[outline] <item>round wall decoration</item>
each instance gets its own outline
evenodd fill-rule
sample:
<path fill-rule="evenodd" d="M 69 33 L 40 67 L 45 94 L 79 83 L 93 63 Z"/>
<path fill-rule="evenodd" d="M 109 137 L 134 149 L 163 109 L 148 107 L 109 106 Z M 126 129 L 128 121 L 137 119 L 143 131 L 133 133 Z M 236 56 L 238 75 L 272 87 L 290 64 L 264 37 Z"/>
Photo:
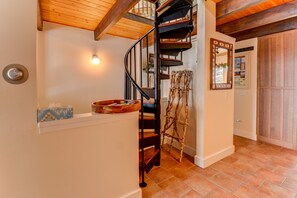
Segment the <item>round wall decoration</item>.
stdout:
<path fill-rule="evenodd" d="M 27 80 L 29 75 L 28 71 L 23 65 L 17 64 L 11 64 L 7 66 L 3 69 L 3 70 L 2 74 L 4 79 L 9 83 L 14 84 L 19 84 L 23 83 Z"/>

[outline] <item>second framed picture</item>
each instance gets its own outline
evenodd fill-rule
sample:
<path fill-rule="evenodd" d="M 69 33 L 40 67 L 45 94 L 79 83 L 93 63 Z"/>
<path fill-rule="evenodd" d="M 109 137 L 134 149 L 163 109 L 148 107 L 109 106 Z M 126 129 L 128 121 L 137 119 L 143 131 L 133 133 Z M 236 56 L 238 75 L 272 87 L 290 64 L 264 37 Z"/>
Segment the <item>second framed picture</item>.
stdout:
<path fill-rule="evenodd" d="M 244 52 L 240 53 L 236 53 L 235 57 L 234 74 L 234 87 L 237 88 L 248 88 L 249 86 L 249 76 L 250 70 L 249 72 L 250 67 L 250 63 L 249 59 L 250 57 L 249 52 Z"/>

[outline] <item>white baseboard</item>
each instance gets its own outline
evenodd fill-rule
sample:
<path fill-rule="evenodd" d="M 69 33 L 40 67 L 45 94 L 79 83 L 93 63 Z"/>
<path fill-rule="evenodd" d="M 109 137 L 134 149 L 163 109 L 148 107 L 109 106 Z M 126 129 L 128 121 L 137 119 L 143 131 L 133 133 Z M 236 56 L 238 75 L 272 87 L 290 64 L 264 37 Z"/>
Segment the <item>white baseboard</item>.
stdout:
<path fill-rule="evenodd" d="M 121 197 L 122 198 L 141 198 L 142 196 L 142 191 L 139 187 L 138 189 L 127 194 Z"/>
<path fill-rule="evenodd" d="M 222 150 L 208 156 L 204 157 L 205 158 L 196 155 L 195 158 L 195 164 L 202 168 L 205 168 L 226 157 L 234 153 L 235 149 L 234 145 L 231 146 L 226 148 Z"/>
<path fill-rule="evenodd" d="M 192 147 L 185 145 L 184 149 L 184 153 L 188 154 L 190 156 L 194 157 L 196 154 L 196 149 Z M 174 147 L 180 150 L 180 146 L 178 142 L 174 141 L 173 143 L 173 147 Z M 171 140 L 167 137 L 165 137 L 165 143 L 169 144 Z"/>
<path fill-rule="evenodd" d="M 243 137 L 249 139 L 256 141 L 257 141 L 257 135 L 258 134 L 247 131 L 236 129 L 234 129 L 234 133 L 233 131 L 234 135 L 235 135 Z"/>

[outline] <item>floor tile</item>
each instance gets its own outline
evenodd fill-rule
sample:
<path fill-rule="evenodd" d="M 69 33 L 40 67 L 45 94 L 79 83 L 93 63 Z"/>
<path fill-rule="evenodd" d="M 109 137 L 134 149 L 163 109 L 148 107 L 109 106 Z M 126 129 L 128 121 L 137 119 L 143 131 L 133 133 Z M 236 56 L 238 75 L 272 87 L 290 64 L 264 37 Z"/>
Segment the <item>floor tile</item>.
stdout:
<path fill-rule="evenodd" d="M 268 182 L 264 182 L 264 184 L 259 188 L 259 192 L 260 191 L 268 196 L 272 198 L 295 198 L 296 194 L 296 193 L 292 191 L 279 186 Z"/>
<path fill-rule="evenodd" d="M 211 181 L 218 185 L 224 189 L 229 191 L 232 192 L 238 189 L 240 186 L 242 182 L 227 175 L 223 173 L 220 173 L 210 178 L 210 182 Z"/>
<path fill-rule="evenodd" d="M 169 196 L 163 191 L 162 190 L 158 185 L 154 184 L 149 186 L 148 186 L 144 188 L 142 188 L 142 193 L 143 197 L 148 198 L 163 198 L 167 197 L 169 198 Z"/>
<path fill-rule="evenodd" d="M 295 179 L 297 180 L 297 167 L 295 168 L 291 168 L 277 167 L 274 171 L 275 174 L 281 175 L 285 177 Z"/>
<path fill-rule="evenodd" d="M 183 198 L 203 198 L 203 196 L 197 192 L 193 190 L 190 191 L 186 194 L 181 197 Z"/>
<path fill-rule="evenodd" d="M 237 173 L 241 171 L 240 170 L 236 165 L 230 164 L 220 161 L 210 166 L 210 168 L 211 168 L 218 171 L 222 172 L 229 175 L 232 175 Z"/>
<path fill-rule="evenodd" d="M 167 179 L 168 179 L 173 176 L 173 175 L 166 170 L 161 167 L 157 167 L 153 168 L 148 174 L 148 177 L 153 181 L 158 184 L 159 183 L 166 180 Z"/>
<path fill-rule="evenodd" d="M 239 157 L 235 156 L 236 155 L 232 155 L 227 157 L 221 160 L 226 163 L 231 164 L 237 161 L 238 161 Z"/>
<path fill-rule="evenodd" d="M 287 159 L 280 155 L 281 156 L 273 156 L 271 159 L 271 163 L 275 166 L 281 166 L 287 168 L 293 168 L 296 164 L 296 162 L 292 160 Z"/>
<path fill-rule="evenodd" d="M 162 158 L 162 166 L 161 164 L 162 168 L 163 168 L 167 170 L 175 166 L 179 165 L 179 162 L 176 160 L 172 158 L 167 156 L 167 158 L 166 156 L 163 160 Z"/>
<path fill-rule="evenodd" d="M 217 188 L 212 191 L 205 196 L 207 198 L 238 198 L 232 194 L 217 187 Z"/>
<path fill-rule="evenodd" d="M 179 179 L 175 177 L 172 177 L 167 180 L 164 181 L 159 184 L 159 187 L 163 190 L 169 195 L 172 197 L 175 196 L 180 197 L 185 194 L 192 190 L 192 189 Z"/>
<path fill-rule="evenodd" d="M 286 180 L 281 184 L 282 187 L 295 191 L 293 192 L 297 192 L 297 180 L 289 178 L 284 179 Z"/>
<path fill-rule="evenodd" d="M 261 169 L 255 174 L 259 177 L 261 177 L 270 182 L 276 184 L 281 184 L 285 179 L 285 177 L 278 174 L 275 173 L 277 172 L 270 171 L 272 170 L 261 168 L 263 169 Z"/>
<path fill-rule="evenodd" d="M 192 169 L 188 168 L 184 168 L 184 166 L 180 165 L 178 166 L 176 166 L 168 170 L 171 174 L 178 178 L 182 180 L 184 180 L 194 175 L 195 175 L 195 173 Z"/>
<path fill-rule="evenodd" d="M 190 160 L 186 158 L 183 158 L 181 163 L 179 164 L 184 168 L 191 168 L 195 166 L 196 166 L 193 161 Z"/>
<path fill-rule="evenodd" d="M 196 175 L 184 181 L 185 183 L 199 193 L 204 196 L 216 188 L 216 185 L 209 181 L 204 177 L 200 175 Z"/>
<path fill-rule="evenodd" d="M 238 173 L 233 175 L 232 177 L 242 182 L 246 185 L 251 186 L 256 188 L 260 186 L 264 182 L 264 178 L 253 174 L 250 174 L 250 172 L 242 171 Z"/>
<path fill-rule="evenodd" d="M 271 158 L 272 157 L 267 154 L 261 153 L 263 152 L 256 151 L 252 151 L 252 152 L 247 155 L 249 156 L 260 161 L 261 162 L 266 163 L 270 161 Z"/>
<path fill-rule="evenodd" d="M 267 198 L 270 197 L 266 194 L 260 191 L 256 188 L 255 188 L 251 186 L 243 185 L 241 186 L 237 189 L 237 190 L 233 192 L 233 194 L 240 198 Z"/>
<path fill-rule="evenodd" d="M 143 198 L 182 198 L 189 198 L 193 197 L 198 198 L 203 197 L 226 198 L 230 197 L 245 198 L 288 198 L 293 197 L 297 198 L 297 151 L 283 148 L 261 142 L 257 142 L 236 136 L 234 136 L 235 153 L 207 168 L 203 169 L 197 166 L 193 162 L 193 158 L 185 155 L 181 164 L 169 153 L 162 150 L 161 157 L 161 166 L 153 168 L 149 173 L 144 176 L 148 186 L 143 189 Z M 172 150 L 173 155 L 178 156 L 178 151 Z"/>
<path fill-rule="evenodd" d="M 220 172 L 209 167 L 208 168 L 204 168 L 204 169 L 197 166 L 195 166 L 191 168 L 195 173 L 202 175 L 206 177 L 211 177 L 219 173 Z"/>

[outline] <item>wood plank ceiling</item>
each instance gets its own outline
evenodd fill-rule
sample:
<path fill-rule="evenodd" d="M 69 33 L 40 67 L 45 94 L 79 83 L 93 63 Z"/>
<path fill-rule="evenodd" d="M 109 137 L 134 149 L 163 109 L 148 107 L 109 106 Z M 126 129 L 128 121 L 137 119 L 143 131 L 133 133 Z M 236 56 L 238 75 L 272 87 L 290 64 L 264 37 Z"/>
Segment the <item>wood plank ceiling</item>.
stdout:
<path fill-rule="evenodd" d="M 116 0 L 40 0 L 40 5 L 42 18 L 44 21 L 56 23 L 68 26 L 80 28 L 88 30 L 94 31 L 98 25 L 106 15 L 111 9 L 116 2 Z M 122 18 L 113 25 L 107 32 L 109 34 L 132 39 L 138 39 L 151 29 L 152 27 L 146 24 L 141 23 L 128 19 Z"/>
<path fill-rule="evenodd" d="M 152 24 L 147 24 L 127 18 L 123 18 L 115 17 L 111 19 L 113 15 L 119 14 L 123 15 L 126 10 L 137 2 L 137 0 L 39 0 L 41 17 L 43 21 L 51 22 L 93 31 L 95 32 L 95 38 L 98 39 L 105 33 L 126 38 L 137 39 L 141 37 L 152 28 Z M 221 32 L 241 40 L 261 36 L 297 28 L 297 0 L 212 0 L 216 2 L 217 12 L 217 30 Z M 37 27 L 42 28 L 42 24 Z M 114 13 L 109 13 L 114 10 Z M 102 29 L 108 27 L 106 30 Z"/>
<path fill-rule="evenodd" d="M 217 10 L 217 31 L 221 32 L 236 38 L 237 41 L 246 39 L 251 38 L 263 36 L 269 34 L 280 32 L 297 28 L 297 0 L 247 0 L 243 1 L 235 0 L 222 0 L 216 4 Z"/>

